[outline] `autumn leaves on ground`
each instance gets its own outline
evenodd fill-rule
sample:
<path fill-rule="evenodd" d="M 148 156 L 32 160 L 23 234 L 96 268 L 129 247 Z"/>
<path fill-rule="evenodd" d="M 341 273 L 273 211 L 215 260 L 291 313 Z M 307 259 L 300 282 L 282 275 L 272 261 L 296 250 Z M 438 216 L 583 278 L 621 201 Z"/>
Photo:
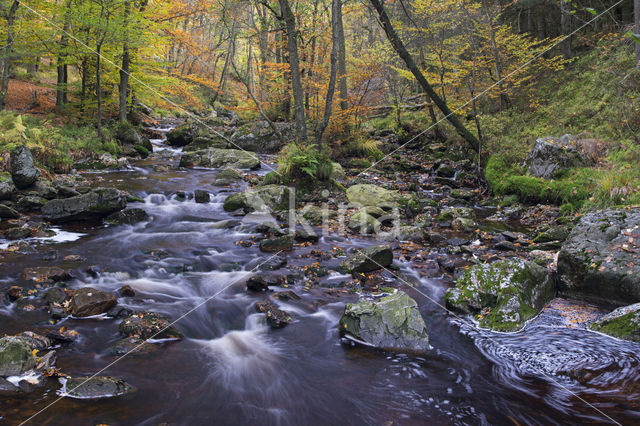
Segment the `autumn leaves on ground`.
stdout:
<path fill-rule="evenodd" d="M 108 356 L 123 355 L 148 340 L 198 338 L 149 304 L 134 313 L 126 303 L 149 290 L 132 278 L 117 288 L 107 289 L 101 268 L 75 252 L 61 260 L 46 250 L 58 238 L 81 235 L 91 244 L 96 228 L 110 236 L 127 226 L 142 232 L 162 218 L 155 206 L 184 210 L 165 226 L 186 222 L 204 234 L 219 229 L 241 254 L 232 262 L 168 265 L 183 247 L 170 243 L 129 256 L 169 270 L 181 279 L 193 272 L 263 271 L 243 281 L 243 294 L 267 296 L 253 305 L 270 328 L 296 327 L 296 314 L 349 299 L 335 325 L 342 342 L 421 356 L 437 345 L 424 312 L 433 301 L 453 320 L 493 332 L 530 332 L 536 321 L 554 321 L 552 326 L 640 342 L 640 267 L 635 260 L 640 251 L 640 5 L 636 2 L 595 1 L 373 0 L 362 3 L 341 0 L 209 1 L 66 0 L 62 2 L 4 0 L 0 13 L 0 261 L 20 266 L 31 253 L 58 264 L 24 268 L 21 274 L 0 272 L 0 288 L 22 329 L 35 329 L 23 313 L 42 310 L 50 327 L 68 319 L 98 316 L 118 322 L 118 339 L 110 347 Z M 129 378 L 76 376 L 57 369 L 52 346 L 65 345 L 57 355 L 66 357 L 79 332 L 58 329 L 47 336 L 21 334 L 0 339 L 0 353 L 15 358 L 0 362 L 0 389 L 44 385 L 46 377 L 61 379 L 63 395 L 75 398 L 113 397 L 132 392 Z M 624 406 L 617 415 L 626 416 L 638 407 L 609 395 L 603 404 Z M 257 213 L 270 213 L 273 222 L 246 224 Z M 221 217 L 202 217 L 201 205 L 211 206 Z M 424 294 L 420 279 L 434 284 L 439 290 Z M 268 254 L 265 269 L 248 260 Z M 199 257 L 211 255 L 211 246 L 192 249 Z M 598 386 L 596 377 L 580 383 L 590 391 Z M 181 239 L 198 233 L 177 231 Z"/>

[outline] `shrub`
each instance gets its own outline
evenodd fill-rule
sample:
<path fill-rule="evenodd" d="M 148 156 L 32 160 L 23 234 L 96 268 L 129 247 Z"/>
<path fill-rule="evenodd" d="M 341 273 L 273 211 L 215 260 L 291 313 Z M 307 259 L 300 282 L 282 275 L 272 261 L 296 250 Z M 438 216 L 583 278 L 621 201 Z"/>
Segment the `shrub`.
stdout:
<path fill-rule="evenodd" d="M 296 181 L 306 179 L 328 180 L 332 171 L 331 159 L 326 151 L 319 151 L 315 145 L 301 146 L 295 143 L 291 143 L 285 147 L 278 161 L 279 167 L 278 171 L 283 178 L 288 181 Z"/>

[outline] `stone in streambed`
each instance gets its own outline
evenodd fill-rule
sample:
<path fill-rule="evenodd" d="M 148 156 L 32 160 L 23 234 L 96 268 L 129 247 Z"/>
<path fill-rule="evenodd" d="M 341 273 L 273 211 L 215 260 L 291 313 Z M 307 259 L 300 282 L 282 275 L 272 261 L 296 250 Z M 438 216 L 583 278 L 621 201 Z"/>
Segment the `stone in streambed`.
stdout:
<path fill-rule="evenodd" d="M 346 195 L 349 202 L 365 206 L 377 206 L 383 202 L 387 202 L 396 203 L 402 196 L 396 191 L 390 190 L 371 184 L 358 184 L 349 187 L 346 191 Z"/>
<path fill-rule="evenodd" d="M 371 234 L 375 233 L 380 230 L 381 225 L 379 221 L 375 218 L 366 212 L 361 210 L 352 215 L 349 220 L 348 227 L 351 231 L 363 234 Z"/>
<path fill-rule="evenodd" d="M 109 293 L 89 287 L 85 287 L 76 291 L 72 298 L 69 306 L 72 314 L 76 317 L 84 317 L 102 314 L 107 312 L 117 304 L 116 298 L 113 294 Z"/>
<path fill-rule="evenodd" d="M 47 202 L 47 200 L 38 196 L 34 196 L 28 195 L 20 198 L 16 204 L 16 209 L 21 212 L 31 212 L 40 210 Z"/>
<path fill-rule="evenodd" d="M 243 180 L 243 175 L 241 171 L 231 167 L 226 167 L 219 172 L 215 177 L 213 184 L 221 186 L 228 186 L 239 181 Z"/>
<path fill-rule="evenodd" d="M 126 207 L 127 199 L 126 194 L 114 188 L 97 188 L 90 192 L 78 196 L 62 199 L 58 199 L 50 201 L 42 207 L 43 217 L 52 222 L 65 222 L 79 220 L 89 220 L 102 218 L 110 214 L 121 210 Z"/>
<path fill-rule="evenodd" d="M 16 191 L 16 187 L 13 184 L 11 180 L 3 176 L 0 176 L 0 201 L 5 200 L 10 200 Z"/>
<path fill-rule="evenodd" d="M 640 302 L 636 304 L 619 308 L 604 316 L 595 321 L 590 327 L 593 330 L 598 331 L 611 336 L 622 339 L 636 342 L 640 342 Z"/>
<path fill-rule="evenodd" d="M 291 316 L 286 312 L 279 309 L 274 305 L 272 301 L 266 299 L 255 303 L 255 306 L 257 311 L 265 314 L 266 319 L 267 323 L 273 328 L 281 328 L 290 323 L 292 320 Z"/>
<path fill-rule="evenodd" d="M 225 166 L 241 169 L 248 169 L 252 170 L 260 168 L 260 159 L 255 153 L 233 149 L 224 149 L 211 148 L 197 151 L 184 153 L 181 158 L 180 163 L 180 167 L 196 167 L 217 168 Z"/>
<path fill-rule="evenodd" d="M 196 203 L 208 203 L 210 200 L 210 195 L 207 191 L 201 190 L 200 191 L 199 189 L 194 191 L 194 198 Z"/>
<path fill-rule="evenodd" d="M 425 352 L 430 349 L 429 340 L 424 321 L 418 309 L 417 303 L 404 292 L 396 290 L 391 294 L 375 300 L 362 299 L 353 304 L 347 304 L 339 323 L 340 334 L 351 338 L 357 341 L 377 348 L 396 351 Z"/>
<path fill-rule="evenodd" d="M 105 218 L 105 222 L 112 224 L 120 224 L 133 225 L 140 222 L 149 221 L 150 218 L 146 211 L 140 208 L 129 208 L 131 209 L 122 210 L 118 212 L 114 213 L 110 215 Z"/>
<path fill-rule="evenodd" d="M 135 313 L 122 321 L 119 327 L 120 334 L 126 337 L 136 337 L 144 340 L 151 339 L 173 339 L 182 340 L 182 334 L 172 326 L 169 320 L 162 315 L 151 312 Z"/>
<path fill-rule="evenodd" d="M 289 196 L 289 188 L 285 186 L 275 185 L 268 185 L 261 187 L 245 191 L 228 196 L 224 203 L 223 207 L 225 211 L 232 212 L 237 210 L 241 210 L 247 213 L 258 211 L 264 212 L 285 210 L 288 208 Z"/>
<path fill-rule="evenodd" d="M 29 267 L 24 269 L 21 276 L 24 280 L 39 282 L 37 283 L 66 281 L 72 278 L 69 272 L 59 267 L 51 266 L 45 266 L 41 267 Z"/>
<path fill-rule="evenodd" d="M 63 386 L 58 393 L 63 396 L 78 399 L 97 399 L 115 397 L 127 394 L 135 389 L 123 380 L 119 378 L 99 376 L 93 377 L 59 378 Z"/>
<path fill-rule="evenodd" d="M 0 376 L 6 377 L 9 376 L 20 375 L 34 368 L 36 364 L 36 361 L 31 349 L 24 340 L 17 337 L 5 337 L 0 339 Z"/>
<path fill-rule="evenodd" d="M 19 213 L 15 210 L 10 207 L 6 206 L 7 205 L 0 204 L 0 219 L 15 219 L 19 217 Z"/>
<path fill-rule="evenodd" d="M 387 245 L 377 245 L 355 250 L 358 250 L 351 257 L 341 264 L 342 269 L 346 272 L 351 273 L 365 273 L 374 271 L 391 265 L 393 261 L 393 253 L 391 247 Z"/>
<path fill-rule="evenodd" d="M 272 238 L 268 238 L 261 241 L 259 245 L 261 251 L 268 252 L 288 251 L 292 250 L 293 246 L 293 235 L 284 235 Z"/>
<path fill-rule="evenodd" d="M 37 180 L 40 175 L 39 171 L 35 166 L 33 157 L 29 149 L 24 145 L 20 145 L 13 150 L 10 155 L 10 171 L 14 185 L 19 189 L 25 188 L 33 184 Z"/>
<path fill-rule="evenodd" d="M 19 240 L 27 238 L 31 235 L 32 231 L 29 227 L 14 227 L 6 231 L 4 236 L 8 240 Z"/>
<path fill-rule="evenodd" d="M 456 282 L 456 286 L 448 291 L 445 296 L 445 301 L 448 308 L 458 312 L 476 315 L 481 327 L 484 327 L 499 331 L 515 331 L 523 327 L 525 321 L 535 316 L 555 295 L 555 286 L 546 269 L 532 262 L 515 259 L 497 261 L 491 264 L 481 264 L 470 267 Z"/>

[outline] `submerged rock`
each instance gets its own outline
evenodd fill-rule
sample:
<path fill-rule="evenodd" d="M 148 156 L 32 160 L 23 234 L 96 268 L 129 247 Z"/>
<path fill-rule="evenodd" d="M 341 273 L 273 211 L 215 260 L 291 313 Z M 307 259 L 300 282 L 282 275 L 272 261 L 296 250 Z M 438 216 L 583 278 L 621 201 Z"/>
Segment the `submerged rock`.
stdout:
<path fill-rule="evenodd" d="M 124 210 L 112 214 L 105 218 L 105 222 L 113 224 L 120 224 L 133 225 L 137 223 L 146 221 L 150 220 L 150 218 L 146 211 L 140 208 L 132 208 Z"/>
<path fill-rule="evenodd" d="M 424 321 L 419 311 L 416 301 L 403 292 L 396 290 L 392 294 L 375 300 L 362 299 L 354 304 L 347 304 L 339 323 L 339 328 L 341 335 L 350 337 L 365 344 L 386 350 L 426 352 L 430 349 L 429 340 Z"/>
<path fill-rule="evenodd" d="M 210 200 L 210 196 L 209 192 L 202 190 L 198 189 L 194 191 L 194 198 L 196 203 L 208 203 Z"/>
<path fill-rule="evenodd" d="M 119 378 L 99 376 L 93 377 L 60 378 L 63 388 L 58 393 L 63 396 L 79 399 L 96 399 L 120 396 L 129 393 L 135 389 L 123 380 Z"/>
<path fill-rule="evenodd" d="M 70 306 L 71 313 L 76 317 L 84 317 L 102 314 L 107 312 L 117 304 L 116 297 L 111 293 L 109 293 L 89 287 L 85 287 L 76 291 L 71 299 Z"/>
<path fill-rule="evenodd" d="M 619 308 L 600 318 L 589 327 L 593 330 L 598 331 L 611 336 L 622 339 L 636 342 L 640 342 L 640 302 L 629 306 Z"/>
<path fill-rule="evenodd" d="M 248 169 L 252 170 L 260 168 L 260 160 L 255 153 L 233 149 L 224 149 L 211 148 L 207 149 L 184 153 L 181 158 L 180 163 L 180 167 L 196 167 L 217 168 L 227 166 L 242 169 Z"/>
<path fill-rule="evenodd" d="M 292 320 L 291 316 L 286 312 L 279 309 L 274 305 L 272 301 L 267 299 L 260 301 L 256 302 L 255 306 L 257 311 L 265 314 L 266 319 L 267 323 L 273 328 L 281 328 L 290 323 Z"/>
<path fill-rule="evenodd" d="M 40 175 L 39 171 L 35 166 L 33 157 L 29 149 L 24 145 L 19 145 L 10 153 L 10 171 L 14 185 L 19 189 L 25 188 L 33 184 L 37 180 Z"/>
<path fill-rule="evenodd" d="M 79 220 L 89 220 L 102 218 L 110 214 L 121 210 L 126 207 L 127 199 L 126 195 L 122 192 L 114 188 L 98 188 L 85 194 L 64 199 L 58 199 L 50 201 L 42 207 L 43 217 L 52 222 L 65 222 Z"/>
<path fill-rule="evenodd" d="M 121 322 L 119 328 L 119 332 L 126 337 L 137 337 L 143 340 L 152 339 L 182 339 L 182 334 L 172 326 L 167 318 L 159 314 L 151 312 L 140 312 L 132 315 Z"/>
<path fill-rule="evenodd" d="M 460 312 L 477 315 L 480 326 L 500 331 L 514 331 L 520 329 L 528 319 L 533 318 L 555 295 L 555 287 L 546 269 L 532 262 L 515 259 L 497 261 L 491 264 L 485 264 L 475 265 L 466 270 L 462 277 L 457 280 L 456 286 L 448 291 L 445 296 L 446 305 L 450 309 Z"/>
<path fill-rule="evenodd" d="M 578 298 L 602 304 L 622 306 L 640 302 L 640 263 L 638 259 L 640 252 L 640 207 L 617 210 L 609 209 L 585 214 L 574 228 L 563 245 L 558 257 L 559 293 L 571 298 Z"/>
<path fill-rule="evenodd" d="M 285 210 L 288 208 L 289 196 L 289 188 L 285 186 L 275 185 L 264 186 L 238 193 L 228 196 L 223 205 L 224 210 L 232 212 L 241 209 L 246 213 L 257 211 L 274 211 Z"/>
<path fill-rule="evenodd" d="M 342 264 L 342 268 L 345 272 L 352 273 L 365 273 L 374 271 L 391 265 L 393 261 L 393 252 L 390 246 L 386 245 L 376 245 L 360 249 Z"/>
<path fill-rule="evenodd" d="M 16 337 L 5 337 L 0 339 L 0 375 L 5 377 L 9 376 L 20 375 L 32 369 L 36 366 L 36 361 L 31 349 L 23 339 Z"/>

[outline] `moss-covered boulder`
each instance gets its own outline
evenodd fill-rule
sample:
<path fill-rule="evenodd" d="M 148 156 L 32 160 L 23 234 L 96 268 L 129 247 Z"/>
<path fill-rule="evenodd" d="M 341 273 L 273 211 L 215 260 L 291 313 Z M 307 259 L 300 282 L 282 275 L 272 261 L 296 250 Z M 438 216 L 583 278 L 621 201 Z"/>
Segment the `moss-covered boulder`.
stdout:
<path fill-rule="evenodd" d="M 120 334 L 126 337 L 136 337 L 144 340 L 151 339 L 182 339 L 182 334 L 172 326 L 170 321 L 162 315 L 151 312 L 138 312 L 124 319 L 120 324 L 119 329 Z"/>
<path fill-rule="evenodd" d="M 278 237 L 263 239 L 265 240 L 260 241 L 259 247 L 261 251 L 272 253 L 272 252 L 287 251 L 292 250 L 294 240 L 293 236 L 288 234 L 289 235 L 276 236 Z"/>
<path fill-rule="evenodd" d="M 332 162 L 332 171 L 330 177 L 332 179 L 338 181 L 344 181 L 346 178 L 346 174 L 341 164 L 334 162 Z"/>
<path fill-rule="evenodd" d="M 560 293 L 569 297 L 582 299 L 606 305 L 623 306 L 640 301 L 640 264 L 638 260 L 640 253 L 640 207 L 616 210 L 611 209 L 585 214 L 573 229 L 564 243 L 558 257 L 558 277 Z"/>
<path fill-rule="evenodd" d="M 211 148 L 222 148 L 220 149 L 235 148 L 227 141 L 221 136 L 213 134 L 208 134 L 195 137 L 192 142 L 191 142 L 183 148 L 183 152 L 191 152 Z"/>
<path fill-rule="evenodd" d="M 470 208 L 464 207 L 451 207 L 442 209 L 438 217 L 438 221 L 442 222 L 453 221 L 454 219 L 461 218 L 474 220 L 476 216 L 474 210 Z"/>
<path fill-rule="evenodd" d="M 182 147 L 187 145 L 193 141 L 197 135 L 198 131 L 197 126 L 190 124 L 185 124 L 174 129 L 168 132 L 166 136 L 168 142 L 171 146 Z"/>
<path fill-rule="evenodd" d="M 565 241 L 569 234 L 569 230 L 567 226 L 553 226 L 548 229 L 537 234 L 533 241 L 535 243 L 547 243 L 555 241 L 559 241 L 560 242 Z"/>
<path fill-rule="evenodd" d="M 371 184 L 359 184 L 348 187 L 346 191 L 346 195 L 349 202 L 365 206 L 376 206 L 383 202 L 387 202 L 394 203 L 398 201 L 402 198 L 398 191 L 390 190 Z"/>
<path fill-rule="evenodd" d="M 225 149 L 210 148 L 191 152 L 187 152 L 182 155 L 180 162 L 180 167 L 194 167 L 217 168 L 225 166 L 241 169 L 250 169 L 252 170 L 260 168 L 260 161 L 257 155 L 250 152 L 233 149 Z"/>
<path fill-rule="evenodd" d="M 446 305 L 449 309 L 459 312 L 475 315 L 481 327 L 488 328 L 499 331 L 515 331 L 523 327 L 525 321 L 535 316 L 555 295 L 555 287 L 546 269 L 532 262 L 516 259 L 497 261 L 491 264 L 481 264 L 470 267 L 456 282 L 456 286 L 448 291 L 445 296 Z"/>
<path fill-rule="evenodd" d="M 0 339 L 0 376 L 8 376 L 19 375 L 35 367 L 36 361 L 31 349 L 23 339 L 16 337 L 5 337 Z"/>
<path fill-rule="evenodd" d="M 265 153 L 277 153 L 284 147 L 283 143 L 266 121 L 257 121 L 240 126 L 231 137 L 234 146 L 250 151 Z M 274 123 L 279 132 L 284 138 L 285 142 L 290 141 L 295 139 L 295 126 L 291 123 Z"/>
<path fill-rule="evenodd" d="M 339 323 L 340 334 L 361 343 L 378 348 L 395 351 L 420 352 L 425 352 L 430 349 L 429 340 L 425 323 L 419 311 L 416 301 L 401 291 L 392 289 L 393 293 L 378 299 L 362 299 L 353 304 L 347 304 Z"/>
<path fill-rule="evenodd" d="M 127 203 L 127 199 L 126 194 L 114 188 L 97 188 L 85 194 L 64 199 L 58 199 L 47 202 L 42 208 L 43 217 L 52 222 L 66 222 L 80 220 L 89 220 L 102 218 L 125 208 Z"/>
<path fill-rule="evenodd" d="M 392 264 L 393 260 L 393 252 L 391 246 L 387 245 L 377 245 L 359 249 L 357 249 L 356 253 L 341 264 L 342 269 L 348 273 L 365 273 L 384 268 Z"/>
<path fill-rule="evenodd" d="M 591 330 L 598 331 L 611 336 L 622 339 L 636 342 L 640 342 L 640 302 L 629 306 L 619 308 L 600 318 L 590 325 Z"/>
<path fill-rule="evenodd" d="M 348 227 L 351 231 L 356 232 L 363 234 L 374 234 L 380 230 L 381 224 L 378 220 L 365 211 L 361 210 L 352 215 L 348 223 Z"/>
<path fill-rule="evenodd" d="M 243 175 L 241 171 L 232 167 L 228 167 L 221 170 L 216 176 L 213 183 L 220 186 L 227 186 L 242 180 L 243 179 Z"/>
<path fill-rule="evenodd" d="M 268 185 L 230 195 L 225 201 L 223 206 L 224 210 L 232 212 L 241 209 L 246 213 L 257 211 L 262 211 L 264 212 L 285 210 L 288 208 L 289 196 L 289 188 L 285 186 L 275 185 Z"/>

